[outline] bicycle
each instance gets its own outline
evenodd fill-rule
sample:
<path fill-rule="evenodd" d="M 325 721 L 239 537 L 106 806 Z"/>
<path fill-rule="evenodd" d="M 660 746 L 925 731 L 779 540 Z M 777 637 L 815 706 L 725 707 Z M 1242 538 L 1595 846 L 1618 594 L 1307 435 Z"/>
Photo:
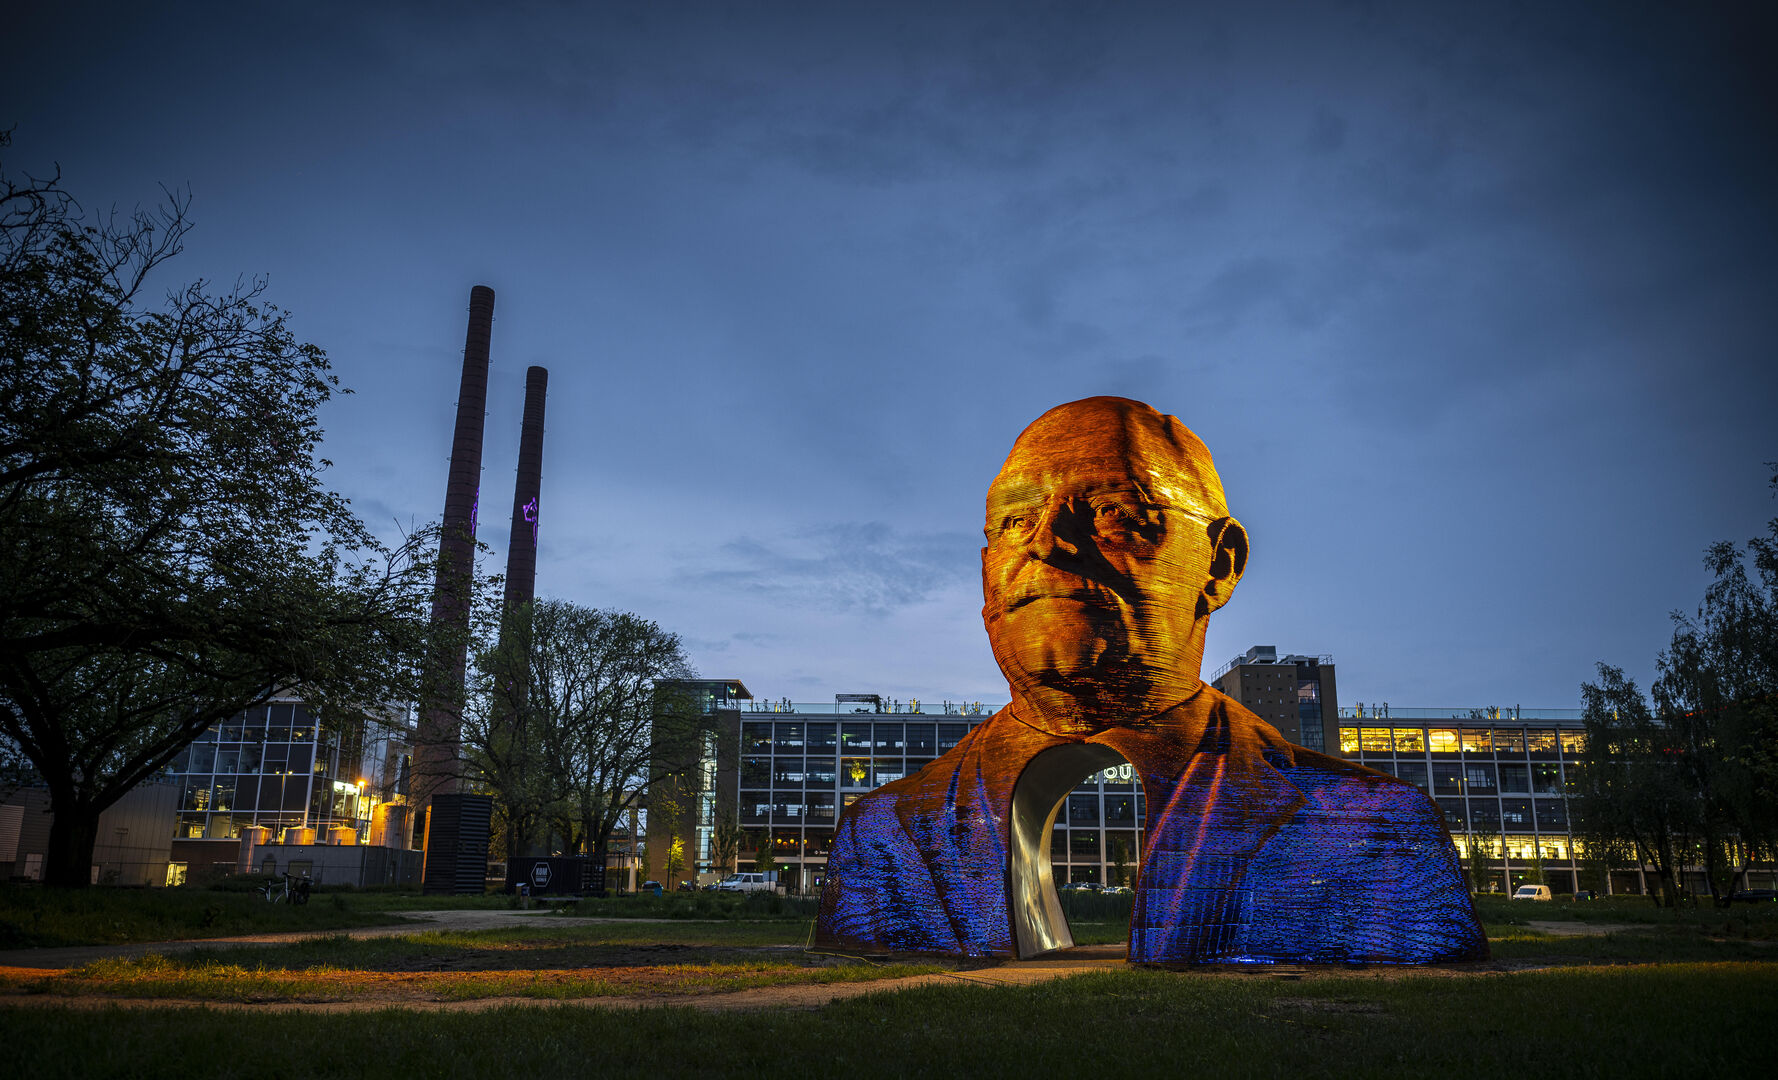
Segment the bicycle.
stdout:
<path fill-rule="evenodd" d="M 264 899 L 271 903 L 286 902 L 298 906 L 308 903 L 310 892 L 310 881 L 306 878 L 294 878 L 286 871 L 281 882 L 268 882 L 258 890 Z"/>

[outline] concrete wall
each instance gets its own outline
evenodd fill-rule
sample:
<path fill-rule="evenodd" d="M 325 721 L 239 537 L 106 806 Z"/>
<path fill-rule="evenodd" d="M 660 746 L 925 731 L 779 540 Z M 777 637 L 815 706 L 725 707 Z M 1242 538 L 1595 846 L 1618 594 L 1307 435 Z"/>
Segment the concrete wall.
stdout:
<path fill-rule="evenodd" d="M 100 815 L 93 859 L 95 884 L 164 886 L 179 792 L 177 784 L 145 784 L 133 789 Z M 18 838 L 11 862 L 0 862 L 0 873 L 7 877 L 41 880 L 53 815 L 47 788 L 23 788 L 6 798 L 6 806 L 19 808 Z"/>
<path fill-rule="evenodd" d="M 267 844 L 254 847 L 248 872 L 306 876 L 317 884 L 366 887 L 384 885 L 416 885 L 420 883 L 421 854 L 419 850 L 353 845 L 301 844 Z"/>

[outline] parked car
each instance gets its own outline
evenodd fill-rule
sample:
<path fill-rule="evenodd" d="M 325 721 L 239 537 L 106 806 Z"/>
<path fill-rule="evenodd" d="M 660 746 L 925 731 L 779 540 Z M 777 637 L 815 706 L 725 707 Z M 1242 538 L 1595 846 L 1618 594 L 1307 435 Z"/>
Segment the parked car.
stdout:
<path fill-rule="evenodd" d="M 1763 889 L 1761 890 L 1745 890 L 1733 893 L 1730 898 L 1731 903 L 1778 902 L 1778 890 Z"/>
<path fill-rule="evenodd" d="M 730 874 L 716 885 L 716 890 L 732 892 L 766 891 L 774 889 L 774 883 L 768 882 L 763 872 L 738 872 Z"/>
<path fill-rule="evenodd" d="M 1103 891 L 1104 895 L 1133 895 L 1133 891 L 1130 887 L 1118 885 L 1104 887 Z"/>
<path fill-rule="evenodd" d="M 646 880 L 641 883 L 637 895 L 648 894 L 659 896 L 663 894 L 663 888 L 660 882 L 655 880 Z"/>
<path fill-rule="evenodd" d="M 1072 881 L 1059 886 L 1059 891 L 1073 892 L 1080 891 L 1099 892 L 1103 891 L 1103 886 L 1096 882 Z"/>
<path fill-rule="evenodd" d="M 1537 885 L 1527 884 L 1519 887 L 1512 896 L 1512 900 L 1552 901 L 1552 894 L 1550 888 L 1546 885 Z"/>

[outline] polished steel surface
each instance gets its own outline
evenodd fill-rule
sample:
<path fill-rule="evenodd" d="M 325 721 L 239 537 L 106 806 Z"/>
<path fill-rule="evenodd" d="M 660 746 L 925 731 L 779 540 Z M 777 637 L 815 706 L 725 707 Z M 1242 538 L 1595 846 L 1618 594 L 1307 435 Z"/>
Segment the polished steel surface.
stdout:
<path fill-rule="evenodd" d="M 1121 756 L 1109 748 L 1092 743 L 1067 743 L 1036 754 L 1020 775 L 1012 793 L 1010 821 L 1012 841 L 1009 847 L 1010 897 L 1018 958 L 1023 959 L 1074 945 L 1070 930 L 1062 910 L 1053 878 L 1050 836 L 1068 793 L 1092 773 L 1122 762 Z"/>

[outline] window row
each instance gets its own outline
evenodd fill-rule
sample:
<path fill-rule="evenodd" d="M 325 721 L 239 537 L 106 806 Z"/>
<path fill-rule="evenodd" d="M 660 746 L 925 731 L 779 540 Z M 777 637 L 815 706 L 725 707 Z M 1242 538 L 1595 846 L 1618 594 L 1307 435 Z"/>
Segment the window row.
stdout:
<path fill-rule="evenodd" d="M 859 753 L 889 752 L 896 755 L 937 756 L 957 745 L 974 725 L 966 723 L 903 723 L 764 722 L 748 721 L 742 724 L 741 744 L 742 754 L 789 754 L 834 752 Z"/>
<path fill-rule="evenodd" d="M 1436 798 L 1449 830 L 1453 832 L 1474 830 L 1483 832 L 1526 831 L 1567 834 L 1570 822 L 1566 800 L 1559 799 L 1464 798 Z"/>
<path fill-rule="evenodd" d="M 779 791 L 826 790 L 837 786 L 848 789 L 871 789 L 913 774 L 932 762 L 932 758 L 876 755 L 870 756 L 809 757 L 778 755 L 772 756 L 749 756 L 741 758 L 739 784 L 744 789 L 770 789 Z M 1091 775 L 1074 790 L 1085 793 L 1100 790 L 1132 791 L 1136 787 L 1131 766 L 1124 764 Z"/>
<path fill-rule="evenodd" d="M 311 710 L 304 704 L 275 703 L 248 710 L 208 729 L 197 737 L 197 742 L 314 740 L 318 723 Z"/>
<path fill-rule="evenodd" d="M 1508 756 L 1555 756 L 1560 753 L 1574 758 L 1585 751 L 1585 732 L 1568 729 L 1506 728 L 1340 727 L 1340 750 L 1344 754 L 1372 753 L 1381 754 L 1458 754 Z"/>
<path fill-rule="evenodd" d="M 1367 761 L 1363 763 L 1368 767 L 1393 775 L 1435 796 L 1450 795 L 1527 794 L 1558 796 L 1565 794 L 1563 766 L 1559 762 L 1503 763 L 1467 761 Z"/>
<path fill-rule="evenodd" d="M 289 772 L 308 772 L 316 760 L 316 746 L 312 743 L 269 742 L 265 743 L 195 743 L 182 750 L 167 767 L 174 774 Z"/>

